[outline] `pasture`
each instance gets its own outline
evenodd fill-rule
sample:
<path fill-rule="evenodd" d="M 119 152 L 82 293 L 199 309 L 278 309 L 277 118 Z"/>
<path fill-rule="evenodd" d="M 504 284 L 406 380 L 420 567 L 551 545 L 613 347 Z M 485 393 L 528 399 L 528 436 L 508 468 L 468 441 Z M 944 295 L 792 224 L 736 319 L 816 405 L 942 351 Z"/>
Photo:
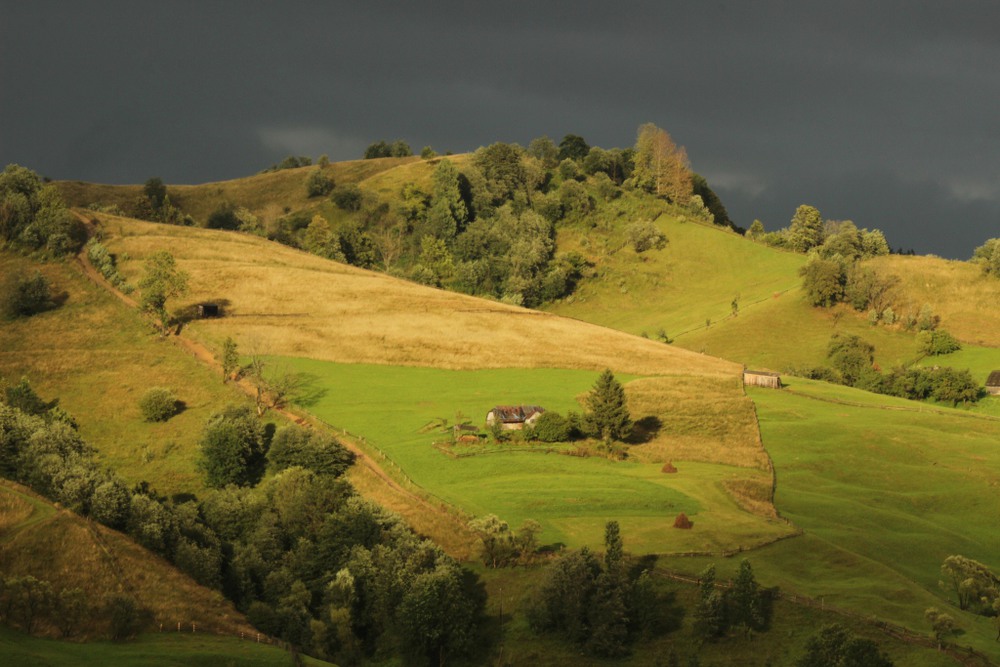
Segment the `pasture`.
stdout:
<path fill-rule="evenodd" d="M 605 521 L 616 518 L 633 550 L 641 553 L 703 551 L 715 552 L 757 544 L 792 532 L 789 525 L 744 511 L 723 489 L 727 481 L 752 480 L 769 485 L 770 479 L 764 471 L 727 465 L 674 460 L 681 472 L 674 475 L 661 473 L 663 459 L 650 454 L 618 463 L 602 457 L 566 456 L 542 444 L 503 445 L 473 456 L 450 457 L 433 445 L 451 434 L 439 425 L 465 422 L 483 425 L 487 411 L 497 404 L 538 404 L 561 413 L 581 410 L 578 399 L 591 388 L 597 373 L 571 369 L 506 369 L 454 370 L 374 365 L 345 365 L 298 358 L 275 359 L 273 363 L 309 379 L 305 409 L 331 425 L 364 436 L 370 448 L 378 448 L 421 488 L 471 517 L 495 513 L 516 529 L 526 518 L 541 522 L 543 544 L 602 547 Z M 696 523 L 693 531 L 673 530 L 674 517 L 683 510 Z M 669 451 L 672 424 L 664 418 L 662 451 Z M 739 432 L 747 426 L 737 422 L 728 427 L 733 438 L 753 439 Z M 461 444 L 452 449 L 461 454 Z"/>
<path fill-rule="evenodd" d="M 953 595 L 938 586 L 940 564 L 947 555 L 962 554 L 1000 571 L 1000 541 L 995 520 L 1000 514 L 1000 421 L 796 378 L 790 380 L 790 391 L 749 390 L 758 410 L 763 441 L 774 461 L 777 473 L 776 507 L 806 532 L 805 536 L 766 547 L 754 556 L 755 569 L 784 589 L 824 599 L 828 604 L 900 623 L 920 632 L 928 630 L 922 613 L 929 605 L 948 609 L 965 633 L 957 640 L 997 655 L 996 630 L 992 620 L 967 614 L 951 605 Z"/>

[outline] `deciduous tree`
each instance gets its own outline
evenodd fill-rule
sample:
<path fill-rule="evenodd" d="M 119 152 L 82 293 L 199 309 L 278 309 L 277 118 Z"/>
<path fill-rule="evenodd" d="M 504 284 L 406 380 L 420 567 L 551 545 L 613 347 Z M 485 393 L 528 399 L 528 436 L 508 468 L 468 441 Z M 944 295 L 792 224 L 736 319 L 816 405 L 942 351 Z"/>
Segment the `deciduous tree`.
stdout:
<path fill-rule="evenodd" d="M 165 334 L 170 320 L 166 307 L 167 300 L 186 293 L 188 288 L 188 275 L 177 268 L 174 257 L 167 251 L 161 250 L 153 253 L 145 260 L 145 272 L 139 283 L 142 294 L 140 304 L 143 309 L 157 316 Z"/>
<path fill-rule="evenodd" d="M 668 133 L 650 122 L 639 127 L 634 156 L 633 182 L 638 187 L 668 199 L 676 204 L 687 205 L 692 193 L 692 179 L 685 150 L 676 146 Z"/>

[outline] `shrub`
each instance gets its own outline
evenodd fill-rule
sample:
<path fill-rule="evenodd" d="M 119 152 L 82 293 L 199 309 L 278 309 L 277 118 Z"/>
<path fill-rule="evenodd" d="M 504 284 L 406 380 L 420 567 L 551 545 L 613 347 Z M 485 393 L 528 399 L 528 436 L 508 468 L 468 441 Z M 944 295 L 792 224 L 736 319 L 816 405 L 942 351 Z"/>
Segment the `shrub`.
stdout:
<path fill-rule="evenodd" d="M 307 181 L 307 191 L 309 197 L 313 197 L 324 196 L 330 193 L 334 188 L 334 184 L 333 180 L 324 175 L 322 169 L 317 169 L 310 174 L 310 176 Z"/>
<path fill-rule="evenodd" d="M 0 315 L 9 319 L 31 316 L 49 309 L 53 306 L 50 284 L 46 278 L 36 270 L 33 276 L 20 275 L 12 275 L 5 282 L 0 293 Z"/>
<path fill-rule="evenodd" d="M 178 403 L 177 399 L 171 390 L 161 387 L 153 387 L 146 391 L 140 399 L 139 406 L 145 422 L 159 422 L 166 421 L 177 413 Z"/>
<path fill-rule="evenodd" d="M 266 456 L 271 467 L 276 471 L 295 466 L 299 466 L 313 471 L 317 473 L 338 476 L 344 473 L 354 460 L 354 455 L 331 436 L 317 431 L 309 430 L 296 426 L 288 426 L 278 430 L 274 436 Z"/>
<path fill-rule="evenodd" d="M 948 354 L 961 349 L 961 344 L 949 333 L 943 330 L 937 330 L 935 331 L 923 331 L 918 335 L 919 347 L 921 353 L 934 356 Z"/>
<path fill-rule="evenodd" d="M 354 212 L 360 210 L 362 201 L 362 195 L 359 187 L 354 184 L 341 185 L 334 188 L 331 195 L 331 199 L 336 206 L 342 210 Z"/>
<path fill-rule="evenodd" d="M 638 254 L 650 249 L 662 249 L 668 242 L 666 236 L 649 220 L 637 222 L 629 225 L 626 229 L 626 235 L 629 242 Z"/>
<path fill-rule="evenodd" d="M 569 420 L 556 412 L 548 411 L 540 415 L 535 424 L 532 433 L 534 438 L 543 442 L 565 442 L 570 439 L 571 431 L 571 426 Z"/>

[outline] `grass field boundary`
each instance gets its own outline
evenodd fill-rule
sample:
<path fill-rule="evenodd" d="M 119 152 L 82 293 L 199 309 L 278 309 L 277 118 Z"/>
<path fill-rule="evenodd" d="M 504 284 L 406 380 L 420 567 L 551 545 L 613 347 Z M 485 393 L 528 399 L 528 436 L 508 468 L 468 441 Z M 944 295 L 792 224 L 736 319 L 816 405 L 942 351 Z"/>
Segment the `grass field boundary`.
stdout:
<path fill-rule="evenodd" d="M 938 649 L 938 643 L 927 635 L 918 633 L 906 627 L 887 621 L 881 620 L 874 616 L 861 614 L 832 605 L 827 605 L 823 600 L 785 592 L 775 588 L 773 592 L 774 597 L 792 604 L 838 615 L 866 625 L 900 641 L 930 649 Z M 945 643 L 940 650 L 960 664 L 970 667 L 995 667 L 998 665 L 988 655 L 971 647 Z M 696 586 L 702 585 L 699 577 L 666 568 L 658 567 L 652 572 L 656 576 Z M 733 588 L 735 584 L 732 580 L 715 582 L 715 588 L 726 590 Z"/>
<path fill-rule="evenodd" d="M 962 417 L 989 421 L 1000 422 L 1000 417 L 975 413 L 964 412 L 953 408 L 941 408 L 928 406 L 924 408 L 919 407 L 901 406 L 875 405 L 827 397 L 823 397 L 801 392 L 785 387 L 780 390 L 796 396 L 817 401 L 853 407 L 903 412 L 912 412 L 922 414 L 933 414 Z M 883 394 L 873 394 L 879 397 Z"/>

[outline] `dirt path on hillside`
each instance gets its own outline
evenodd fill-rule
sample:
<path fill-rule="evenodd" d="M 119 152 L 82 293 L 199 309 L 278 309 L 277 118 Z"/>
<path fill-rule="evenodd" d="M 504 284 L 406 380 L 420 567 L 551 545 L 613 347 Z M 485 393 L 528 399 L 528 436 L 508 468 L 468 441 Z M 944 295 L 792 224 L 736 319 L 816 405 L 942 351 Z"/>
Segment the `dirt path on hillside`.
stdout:
<path fill-rule="evenodd" d="M 475 538 L 464 522 L 451 512 L 401 484 L 385 470 L 351 438 L 337 434 L 337 440 L 356 456 L 355 465 L 360 466 L 376 483 L 375 488 L 370 484 L 362 484 L 374 500 L 403 516 L 415 531 L 431 538 L 455 558 L 462 560 L 470 558 Z M 84 248 L 76 256 L 77 264 L 86 277 L 131 308 L 138 310 L 140 305 L 136 300 L 116 289 L 91 263 Z M 166 334 L 167 338 L 221 376 L 222 366 L 213 353 L 201 343 L 181 333 Z M 290 421 L 306 427 L 316 428 L 315 423 L 305 415 L 300 415 L 286 408 L 271 408 Z M 245 377 L 233 383 L 251 398 L 256 395 L 256 387 Z M 72 213 L 86 226 L 90 238 L 96 233 L 97 227 L 92 221 L 74 209 Z"/>

